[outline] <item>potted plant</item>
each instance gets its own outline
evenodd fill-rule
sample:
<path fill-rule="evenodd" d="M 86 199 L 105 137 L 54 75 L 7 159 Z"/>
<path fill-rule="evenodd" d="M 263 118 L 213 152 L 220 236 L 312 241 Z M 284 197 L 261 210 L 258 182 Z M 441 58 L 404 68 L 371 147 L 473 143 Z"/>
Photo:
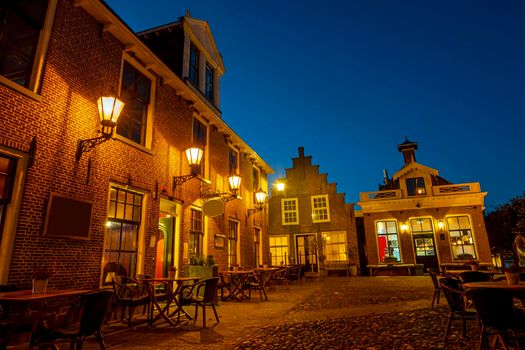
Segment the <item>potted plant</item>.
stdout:
<path fill-rule="evenodd" d="M 191 257 L 189 265 L 185 268 L 185 275 L 189 277 L 199 277 L 203 278 L 218 277 L 218 265 L 216 265 L 213 255 L 209 255 L 205 257 L 203 256 L 199 256 Z"/>
<path fill-rule="evenodd" d="M 168 278 L 175 278 L 176 273 L 177 269 L 176 267 L 172 266 L 171 265 L 168 269 Z"/>
<path fill-rule="evenodd" d="M 45 293 L 48 285 L 49 278 L 51 278 L 53 274 L 51 269 L 46 267 L 40 267 L 33 269 L 32 277 L 32 293 L 34 294 Z"/>
<path fill-rule="evenodd" d="M 346 252 L 348 263 L 348 269 L 351 276 L 356 276 L 358 275 L 358 271 L 357 266 L 354 260 L 354 259 L 357 254 L 356 255 L 356 250 L 355 248 L 351 246 L 347 246 Z"/>

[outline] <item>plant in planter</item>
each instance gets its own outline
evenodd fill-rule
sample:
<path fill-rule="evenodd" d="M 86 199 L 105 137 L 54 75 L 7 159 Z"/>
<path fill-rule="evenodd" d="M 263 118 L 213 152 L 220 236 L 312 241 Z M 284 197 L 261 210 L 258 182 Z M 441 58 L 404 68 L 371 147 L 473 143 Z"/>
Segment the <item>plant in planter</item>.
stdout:
<path fill-rule="evenodd" d="M 348 264 L 348 269 L 350 273 L 351 276 L 357 276 L 358 272 L 357 266 L 354 260 L 354 259 L 357 255 L 355 247 L 349 246 L 346 247 L 346 252 Z"/>
<path fill-rule="evenodd" d="M 218 277 L 218 265 L 216 265 L 213 255 L 209 255 L 205 257 L 203 256 L 195 256 L 190 258 L 190 263 L 185 269 L 185 275 L 189 277 L 198 277 L 205 278 L 214 277 Z"/>
<path fill-rule="evenodd" d="M 389 257 L 385 257 L 384 259 L 384 263 L 389 264 L 393 264 L 398 262 L 398 260 L 395 256 L 391 256 Z"/>

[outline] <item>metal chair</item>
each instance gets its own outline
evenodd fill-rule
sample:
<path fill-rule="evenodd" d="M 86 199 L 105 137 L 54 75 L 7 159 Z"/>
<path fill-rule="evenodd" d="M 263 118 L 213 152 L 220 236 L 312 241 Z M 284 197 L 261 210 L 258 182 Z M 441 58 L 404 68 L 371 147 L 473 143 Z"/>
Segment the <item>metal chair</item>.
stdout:
<path fill-rule="evenodd" d="M 450 313 L 443 342 L 446 343 L 451 330 L 452 322 L 455 320 L 462 320 L 463 330 L 463 337 L 466 337 L 467 333 L 466 321 L 470 319 L 475 319 L 477 315 L 475 311 L 467 308 L 465 300 L 465 294 L 463 290 L 461 282 L 459 280 L 452 278 L 444 277 L 439 280 L 440 286 L 450 308 Z"/>
<path fill-rule="evenodd" d="M 248 299 L 252 298 L 251 297 L 251 290 L 258 290 L 260 295 L 260 301 L 263 301 L 263 293 L 266 301 L 268 298 L 266 292 L 265 287 L 270 282 L 268 282 L 270 275 L 268 271 L 257 271 L 250 279 L 248 283 L 248 288 L 249 294 Z"/>
<path fill-rule="evenodd" d="M 217 294 L 217 289 L 219 281 L 218 277 L 207 278 L 191 285 L 183 286 L 180 295 L 182 296 L 178 303 L 182 306 L 195 304 L 195 310 L 194 321 L 196 321 L 198 316 L 198 308 L 202 306 L 203 320 L 203 327 L 206 328 L 206 306 L 211 306 L 213 310 L 217 323 L 219 323 L 219 318 L 215 306 L 215 302 Z M 204 290 L 200 289 L 204 288 Z"/>
<path fill-rule="evenodd" d="M 136 280 L 128 277 L 117 276 L 112 279 L 113 290 L 115 294 L 115 313 L 120 305 L 122 308 L 121 320 L 124 320 L 127 307 L 128 309 L 128 326 L 131 326 L 132 317 L 136 307 L 139 306 L 143 306 L 143 314 L 147 312 L 148 317 L 151 304 L 149 291 L 147 287 Z"/>
<path fill-rule="evenodd" d="M 437 270 L 431 269 L 429 267 L 428 271 L 434 286 L 434 292 L 432 301 L 431 306 L 433 308 L 435 303 L 439 304 L 440 299 L 440 295 L 442 292 L 441 287 L 439 281 L 439 279 L 443 277 Z"/>
<path fill-rule="evenodd" d="M 519 342 L 525 340 L 525 338 L 520 338 L 519 334 L 525 330 L 525 318 L 522 312 L 514 309 L 512 292 L 507 290 L 491 288 L 475 288 L 467 291 L 467 294 L 472 301 L 478 315 L 481 326 L 480 345 L 480 349 L 491 349 L 491 345 L 489 342 L 489 337 L 493 336 L 495 337 L 493 345 L 496 346 L 499 339 L 503 348 L 507 350 L 512 343 L 517 349 L 521 348 Z"/>
<path fill-rule="evenodd" d="M 43 331 L 39 331 L 34 337 L 32 341 L 32 345 L 36 345 L 41 348 L 45 345 L 53 345 L 57 342 L 67 340 L 70 342 L 70 350 L 76 349 L 80 350 L 86 337 L 93 336 L 97 339 L 100 349 L 106 349 L 103 337 L 101 333 L 101 329 L 109 310 L 110 304 L 114 296 L 114 292 L 110 290 L 98 290 L 82 296 L 80 300 L 80 322 L 74 327 L 66 327 Z M 71 310 L 75 309 L 74 305 Z M 74 312 L 70 314 L 74 315 Z"/>

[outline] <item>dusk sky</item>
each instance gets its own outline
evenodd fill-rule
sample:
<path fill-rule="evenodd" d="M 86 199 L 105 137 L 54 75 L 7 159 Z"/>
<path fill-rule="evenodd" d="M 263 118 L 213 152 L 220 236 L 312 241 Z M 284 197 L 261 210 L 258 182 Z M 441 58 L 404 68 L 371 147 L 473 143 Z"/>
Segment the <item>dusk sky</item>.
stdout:
<path fill-rule="evenodd" d="M 525 1 L 452 0 L 448 1 L 363 0 L 229 1 L 205 0 L 181 1 L 109 0 L 108 4 L 135 32 L 175 21 L 190 8 L 192 17 L 208 21 L 227 70 L 221 81 L 221 107 L 223 118 L 276 172 L 269 180 L 284 176 L 300 145 L 331 181 L 338 184 L 338 191 L 346 193 L 346 202 L 358 202 L 359 192 L 376 191 L 385 168 L 391 175 L 402 167 L 403 159 L 396 146 L 408 138 L 419 143 L 416 159 L 420 163 L 438 170 L 441 176 L 454 183 L 480 182 L 483 191 L 487 191 L 486 206 L 489 211 L 525 191 Z"/>

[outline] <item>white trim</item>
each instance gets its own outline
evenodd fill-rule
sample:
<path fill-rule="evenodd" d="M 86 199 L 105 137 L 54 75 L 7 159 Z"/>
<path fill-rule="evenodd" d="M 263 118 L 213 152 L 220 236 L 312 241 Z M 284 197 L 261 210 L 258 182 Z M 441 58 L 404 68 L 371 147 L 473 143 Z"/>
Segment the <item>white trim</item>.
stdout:
<path fill-rule="evenodd" d="M 330 222 L 330 211 L 329 198 L 328 194 L 325 194 L 321 195 L 315 195 L 311 196 L 311 210 L 312 222 L 315 223 Z M 326 200 L 326 207 L 317 208 L 317 210 L 322 210 L 326 209 L 326 213 L 327 217 L 326 219 L 315 219 L 316 217 L 315 213 L 314 200 L 318 198 L 325 198 Z"/>
<path fill-rule="evenodd" d="M 281 201 L 281 211 L 282 225 L 296 225 L 300 223 L 299 217 L 298 198 L 282 198 Z M 296 214 L 296 221 L 294 222 L 285 222 L 285 213 L 287 213 L 288 212 L 295 212 Z M 295 203 L 295 210 L 291 210 L 285 211 L 285 201 L 294 201 Z"/>
<path fill-rule="evenodd" d="M 0 284 L 7 284 L 9 275 L 11 261 L 17 229 L 19 215 L 24 189 L 25 178 L 27 170 L 28 156 L 27 154 L 7 147 L 0 146 L 0 154 L 6 155 L 17 159 L 14 182 L 11 197 L 11 202 L 7 207 L 5 221 L 0 243 Z"/>

